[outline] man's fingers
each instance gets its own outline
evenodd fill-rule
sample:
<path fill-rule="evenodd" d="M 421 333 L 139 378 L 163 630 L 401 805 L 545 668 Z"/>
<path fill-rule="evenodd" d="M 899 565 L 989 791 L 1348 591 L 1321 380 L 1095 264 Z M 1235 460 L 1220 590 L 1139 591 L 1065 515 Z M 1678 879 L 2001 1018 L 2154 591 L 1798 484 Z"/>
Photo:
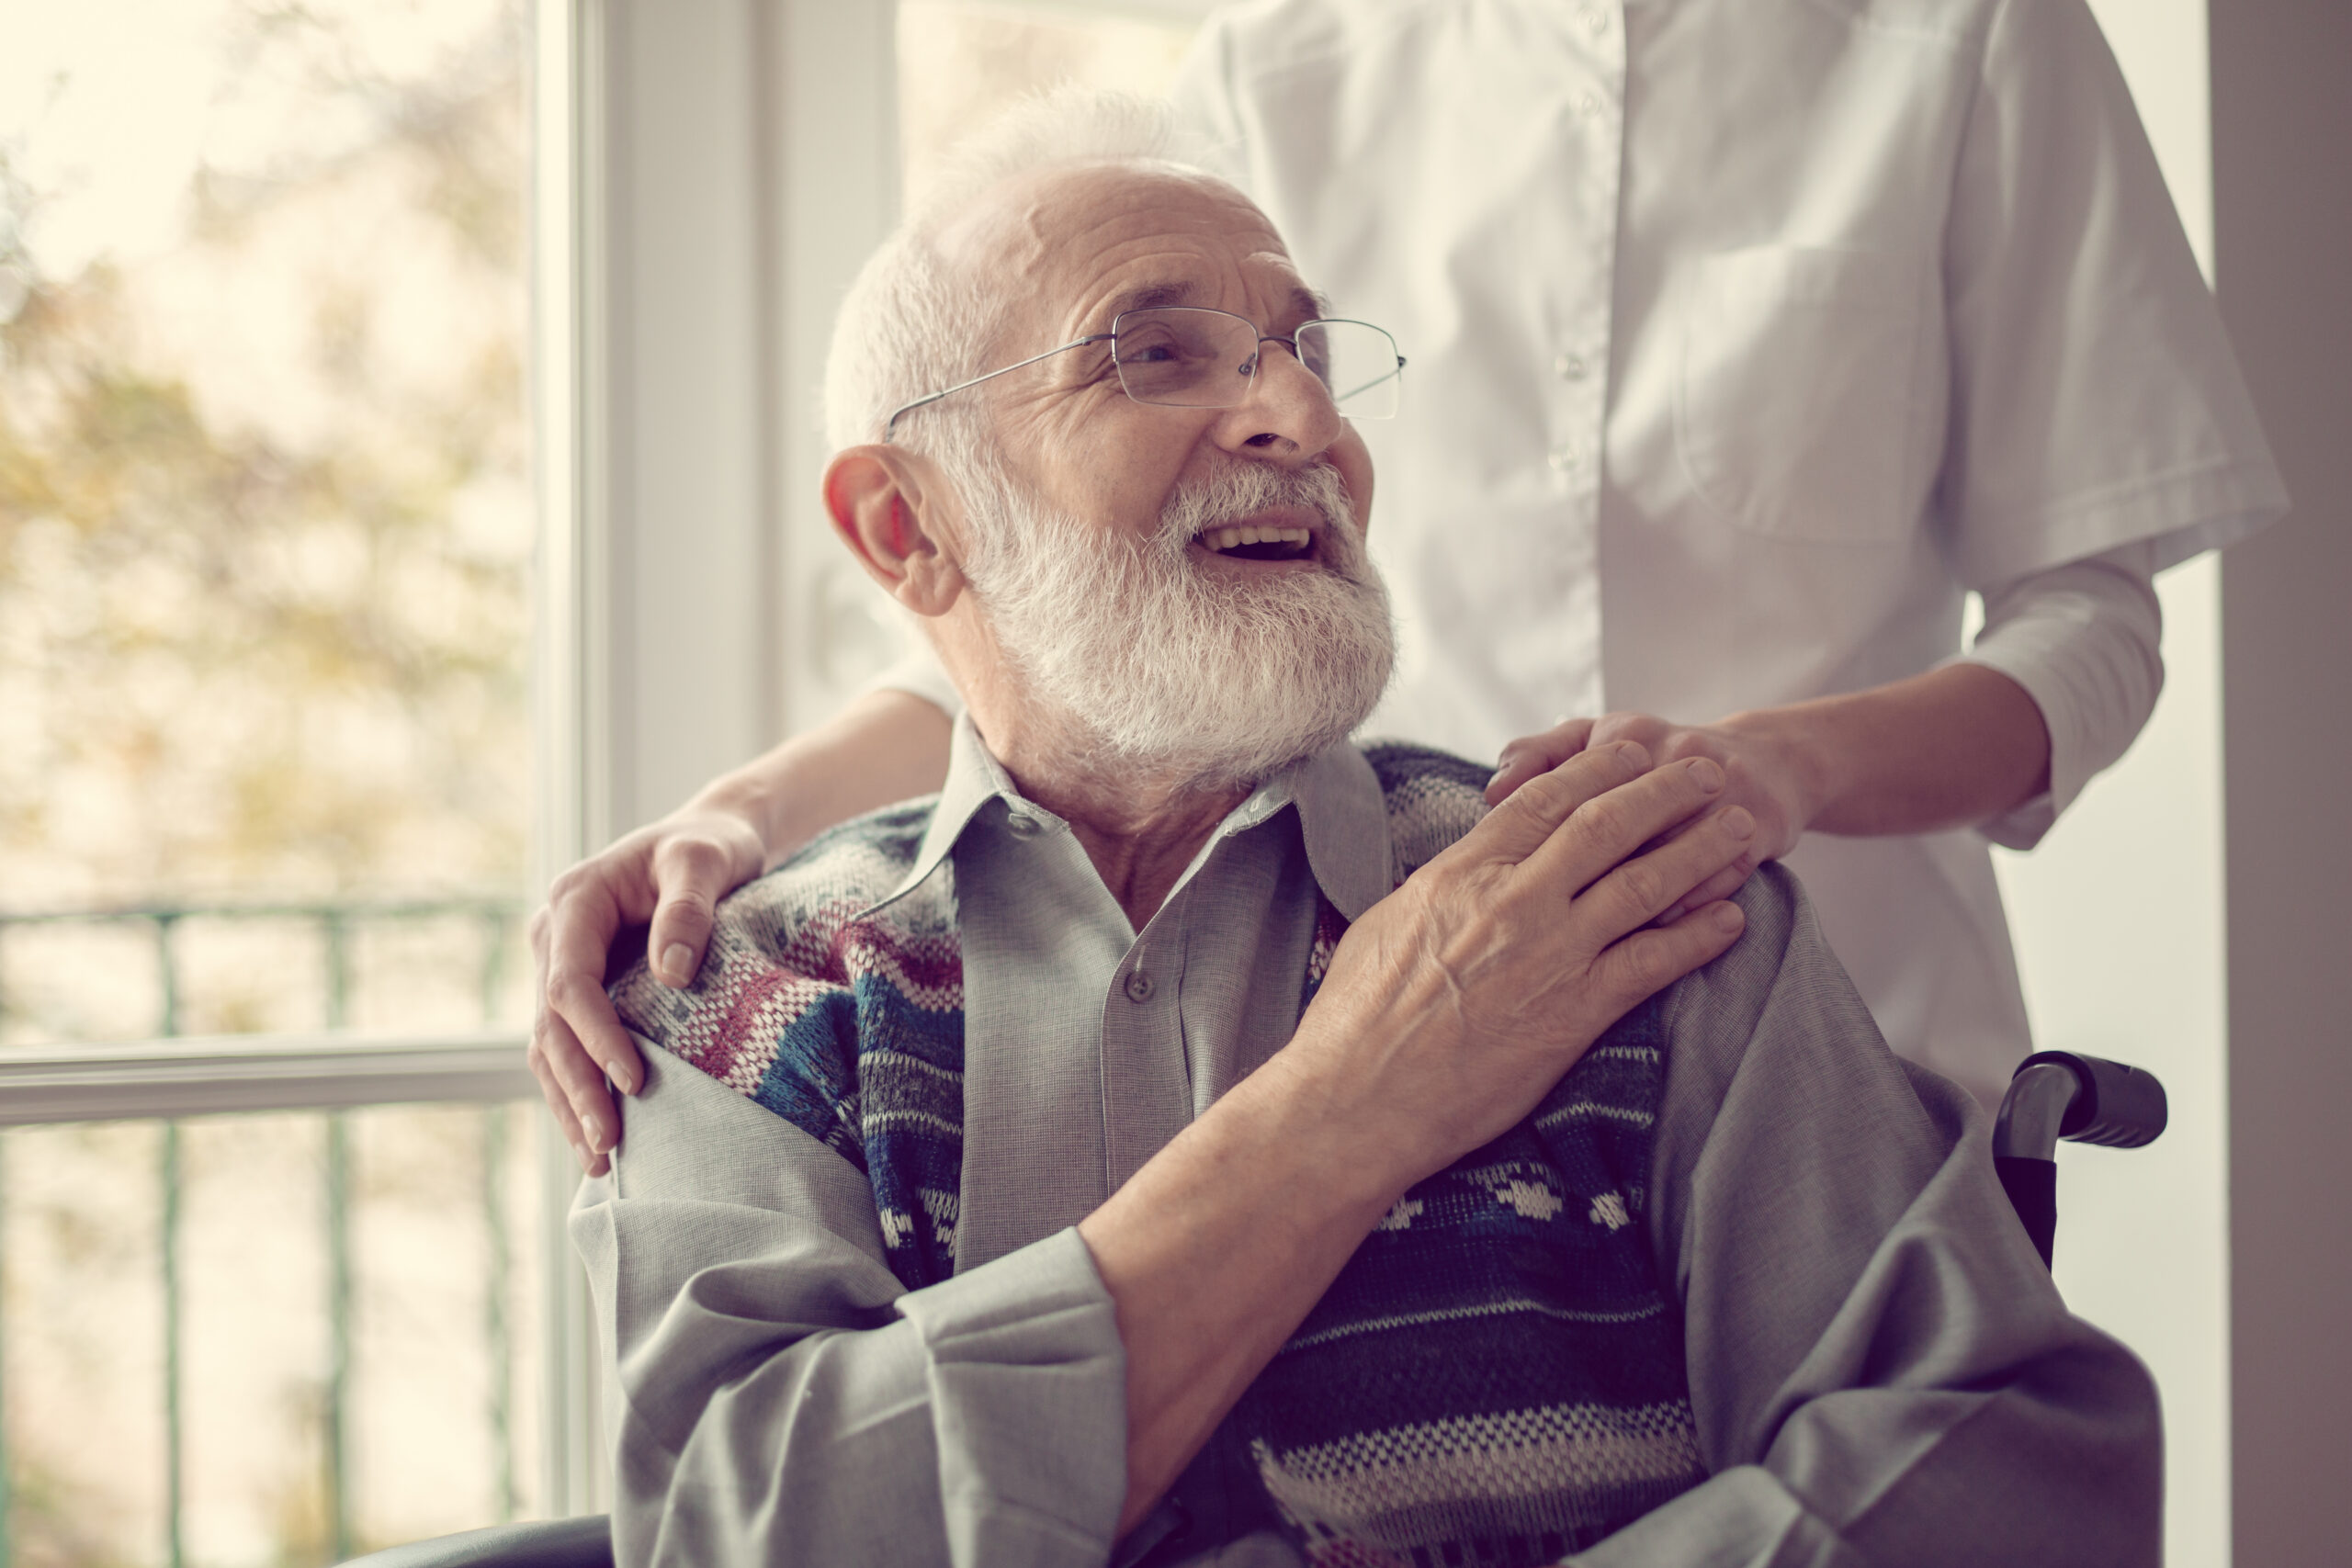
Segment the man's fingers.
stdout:
<path fill-rule="evenodd" d="M 1650 768 L 1650 756 L 1643 747 L 1628 742 L 1582 751 L 1521 785 L 1447 852 L 1464 857 L 1516 863 L 1525 861 L 1552 839 L 1565 822 L 1590 802 L 1636 780 Z"/>
<path fill-rule="evenodd" d="M 1706 904 L 1729 897 L 1739 889 L 1753 874 L 1758 864 L 1753 845 L 1730 864 L 1716 873 L 1657 919 L 1655 923 L 1662 926 L 1672 923 L 1690 911 Z"/>
<path fill-rule="evenodd" d="M 1550 886 L 1574 893 L 1583 890 L 1656 840 L 1662 847 L 1670 841 L 1669 830 L 1708 808 L 1722 795 L 1727 781 L 1724 769 L 1709 759 L 1694 759 L 1655 769 L 1618 788 L 1603 792 L 1578 805 L 1544 843 L 1526 855 L 1526 871 Z"/>
<path fill-rule="evenodd" d="M 1528 781 L 1554 769 L 1588 746 L 1595 722 L 1590 719 L 1562 720 L 1551 729 L 1536 735 L 1514 739 L 1502 749 L 1497 771 L 1485 788 L 1485 798 L 1489 806 L 1499 805 Z"/>
<path fill-rule="evenodd" d="M 1700 907 L 1668 927 L 1639 931 L 1612 944 L 1595 963 L 1590 973 L 1603 994 L 1627 1010 L 1726 952 L 1744 929 L 1745 914 L 1736 903 L 1721 902 Z"/>
<path fill-rule="evenodd" d="M 1745 808 L 1734 807 L 1708 817 L 1671 842 L 1624 862 L 1594 883 L 1578 900 L 1571 919 L 1589 923 L 1584 934 L 1594 951 L 1657 920 L 1745 853 L 1755 834 L 1755 820 Z"/>

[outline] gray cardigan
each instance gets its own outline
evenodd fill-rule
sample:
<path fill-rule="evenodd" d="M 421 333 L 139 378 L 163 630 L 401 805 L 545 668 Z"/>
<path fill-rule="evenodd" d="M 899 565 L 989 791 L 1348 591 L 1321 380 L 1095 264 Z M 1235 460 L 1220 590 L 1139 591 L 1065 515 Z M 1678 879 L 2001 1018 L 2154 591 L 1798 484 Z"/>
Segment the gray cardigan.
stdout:
<path fill-rule="evenodd" d="M 1668 1076 L 1655 1143 L 1648 1225 L 1661 1280 L 1683 1308 L 1690 1397 L 1711 1479 L 1573 1561 L 1594 1565 L 2154 1563 L 2159 1554 L 2160 1440 L 2154 1387 L 2128 1350 L 2067 1314 L 1994 1179 L 1978 1110 L 1967 1094 L 1887 1053 L 1792 877 L 1768 867 L 1741 896 L 1749 928 L 1735 949 L 1668 996 Z M 1104 1563 L 1124 1482 L 1124 1363 L 1111 1305 L 1077 1234 L 1063 1224 L 1007 1241 L 942 1284 L 906 1292 L 887 1266 L 873 1196 L 854 1166 L 737 1091 L 650 1047 L 647 1091 L 628 1106 L 627 1139 L 610 1177 L 583 1186 L 572 1220 L 608 1347 L 621 1562 Z M 966 1191 L 1064 1168 L 1101 1134 L 1044 1123 L 963 1168 Z M 1261 1530 L 1190 1562 L 1295 1565 L 1288 1542 Z M 1226 1081 L 1193 1083 L 1204 1104 L 1255 1063 L 1247 1053 L 1198 1068 Z M 965 814 L 988 832 L 997 778 L 969 782 Z M 1257 853 L 1303 858 L 1301 833 L 1262 834 Z M 1020 1047 L 971 1032 L 967 1055 Z M 1310 788 L 1296 803 L 1312 842 L 1317 804 Z M 1250 951 L 1227 908 L 1214 930 Z M 1101 991 L 1071 1005 L 1102 1018 Z"/>

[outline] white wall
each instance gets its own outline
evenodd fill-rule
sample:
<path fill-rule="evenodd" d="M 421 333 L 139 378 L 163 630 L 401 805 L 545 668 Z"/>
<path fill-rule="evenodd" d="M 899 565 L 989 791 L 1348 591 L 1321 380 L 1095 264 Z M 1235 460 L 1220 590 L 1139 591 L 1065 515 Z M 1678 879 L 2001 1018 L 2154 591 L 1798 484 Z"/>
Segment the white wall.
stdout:
<path fill-rule="evenodd" d="M 2228 1562 L 2231 1529 L 2224 946 L 2218 568 L 2209 556 L 2161 579 L 2167 685 L 2148 729 L 2121 763 L 2098 780 L 2040 848 L 2029 855 L 1997 855 L 2038 1044 L 2122 1058 L 2157 1072 L 2170 1094 L 2172 1125 L 2157 1145 L 2134 1152 L 2063 1146 L 2056 1277 L 2072 1308 L 2122 1338 L 2147 1360 L 2159 1381 L 2166 1420 L 2167 1562 L 2199 1568 Z M 2212 277 L 2212 189 L 2204 0 L 2092 0 L 2131 85 L 2199 262 Z"/>

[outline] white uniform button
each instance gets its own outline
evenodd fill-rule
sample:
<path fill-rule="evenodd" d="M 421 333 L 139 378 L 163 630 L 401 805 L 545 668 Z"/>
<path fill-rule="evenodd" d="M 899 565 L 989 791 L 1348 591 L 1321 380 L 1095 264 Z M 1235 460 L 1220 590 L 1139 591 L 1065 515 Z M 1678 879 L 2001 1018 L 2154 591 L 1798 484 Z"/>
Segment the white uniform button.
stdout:
<path fill-rule="evenodd" d="M 1578 355 L 1564 351 L 1555 359 L 1555 372 L 1564 380 L 1572 382 L 1582 380 L 1588 372 L 1587 362 Z"/>
<path fill-rule="evenodd" d="M 1576 106 L 1577 111 L 1581 117 L 1589 118 L 1596 116 L 1601 108 L 1600 101 L 1596 95 L 1587 94 L 1578 99 Z"/>
<path fill-rule="evenodd" d="M 1024 839 L 1035 838 L 1042 829 L 1042 825 L 1036 818 L 1023 813 L 1013 813 L 1008 818 L 1008 829 L 1017 837 Z"/>
<path fill-rule="evenodd" d="M 1565 475 L 1574 471 L 1579 464 L 1579 454 L 1574 445 L 1563 445 L 1553 449 L 1548 455 L 1549 464 L 1555 472 Z"/>
<path fill-rule="evenodd" d="M 1138 1004 L 1148 1001 L 1154 992 L 1154 983 L 1147 973 L 1139 970 L 1130 973 L 1124 985 L 1125 993 L 1131 1001 Z"/>
<path fill-rule="evenodd" d="M 1590 30 L 1597 34 L 1603 32 L 1608 28 L 1608 16 L 1599 8 L 1586 10 L 1584 19 Z"/>

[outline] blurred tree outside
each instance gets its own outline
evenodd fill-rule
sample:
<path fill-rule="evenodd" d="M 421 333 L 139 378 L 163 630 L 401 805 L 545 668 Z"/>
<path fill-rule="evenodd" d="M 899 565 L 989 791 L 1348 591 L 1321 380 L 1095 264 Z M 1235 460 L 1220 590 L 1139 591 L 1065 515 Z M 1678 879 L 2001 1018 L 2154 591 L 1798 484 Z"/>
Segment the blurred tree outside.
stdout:
<path fill-rule="evenodd" d="M 45 129 L 34 112 L 0 148 L 0 909 L 150 901 L 344 897 L 456 889 L 521 890 L 528 790 L 527 571 L 532 537 L 526 399 L 524 19 L 517 0 L 422 5 L 213 6 L 210 101 L 168 242 L 126 257 L 85 245 L 69 272 L 42 254 L 44 220 L 80 193 L 38 187 L 26 169 Z M 77 1035 L 75 1001 L 15 964 L 0 970 L 14 1034 Z M 173 6 L 116 6 L 129 49 L 137 16 Z M 61 70 L 51 96 L 63 101 L 75 84 Z"/>
<path fill-rule="evenodd" d="M 527 6 L 501 0 L 0 0 L 0 912 L 373 901 L 438 894 L 522 897 L 529 806 L 528 581 L 534 536 L 526 380 Z M 351 1116 L 351 1512 L 363 1543 L 492 1523 L 532 1473 L 533 1249 L 534 1201 L 525 1112 L 394 1106 Z M 0 1134 L 0 1345 L 9 1501 L 0 1560 L 42 1568 L 166 1562 L 157 1129 L 153 1123 L 25 1128 Z M 331 1561 L 324 1399 L 330 1373 L 322 1118 L 220 1117 L 186 1123 L 180 1183 L 186 1562 L 307 1565 Z M 143 1037 L 158 1028 L 163 997 L 152 931 L 135 924 L 0 924 L 0 1045 Z M 354 924 L 348 1023 L 421 1030 L 518 1021 L 528 967 L 471 917 Z M 179 1027 L 189 1033 L 317 1028 L 330 1020 L 324 942 L 315 921 L 191 916 L 177 928 Z"/>

